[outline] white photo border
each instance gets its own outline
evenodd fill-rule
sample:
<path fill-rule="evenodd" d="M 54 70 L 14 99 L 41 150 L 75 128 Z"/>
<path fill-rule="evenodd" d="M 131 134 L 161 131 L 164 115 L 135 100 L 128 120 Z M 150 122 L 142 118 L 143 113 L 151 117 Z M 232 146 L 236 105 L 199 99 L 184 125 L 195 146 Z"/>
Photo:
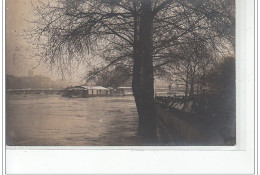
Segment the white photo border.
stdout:
<path fill-rule="evenodd" d="M 2 85 L 1 89 L 2 93 L 2 128 L 1 132 L 2 136 L 2 158 L 3 174 L 136 174 L 233 174 L 253 174 L 257 173 L 257 169 L 254 165 L 258 162 L 254 153 L 258 152 L 257 148 L 258 144 L 257 135 L 254 131 L 258 131 L 257 118 L 258 111 L 255 105 L 258 105 L 258 99 L 254 98 L 258 91 L 254 89 L 258 87 L 255 79 L 257 76 L 254 71 L 257 67 L 255 63 L 258 63 L 257 58 L 257 54 L 254 49 L 258 42 L 254 40 L 255 34 L 255 11 L 258 5 L 257 0 L 236 0 L 237 8 L 236 12 L 239 17 L 237 29 L 236 62 L 238 79 L 237 80 L 237 107 L 237 112 L 239 120 L 237 127 L 237 136 L 238 138 L 236 147 L 6 147 L 5 140 L 5 7 L 5 0 L 1 2 L 2 14 L 2 70 L 1 74 L 2 80 Z"/>

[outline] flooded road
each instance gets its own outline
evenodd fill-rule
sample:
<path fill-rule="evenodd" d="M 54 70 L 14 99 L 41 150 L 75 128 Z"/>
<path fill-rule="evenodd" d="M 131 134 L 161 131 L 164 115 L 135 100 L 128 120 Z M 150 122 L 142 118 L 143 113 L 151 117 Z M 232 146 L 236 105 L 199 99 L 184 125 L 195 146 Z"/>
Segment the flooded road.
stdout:
<path fill-rule="evenodd" d="M 68 98 L 57 95 L 51 95 L 39 94 L 37 95 L 7 95 L 6 106 L 6 139 L 7 145 L 22 146 L 91 146 L 104 146 L 111 145 L 115 146 L 124 145 L 138 145 L 137 140 L 137 134 L 138 118 L 133 96 L 117 97 L 105 97 L 83 98 Z"/>

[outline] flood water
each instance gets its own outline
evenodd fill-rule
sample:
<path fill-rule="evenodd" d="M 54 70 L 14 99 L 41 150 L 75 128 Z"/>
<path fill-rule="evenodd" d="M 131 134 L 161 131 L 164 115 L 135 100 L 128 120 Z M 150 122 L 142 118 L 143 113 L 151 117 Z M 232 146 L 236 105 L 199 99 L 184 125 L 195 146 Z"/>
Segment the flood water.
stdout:
<path fill-rule="evenodd" d="M 24 146 L 96 146 L 98 145 L 103 146 L 112 145 L 116 146 L 123 145 L 138 145 L 137 135 L 138 118 L 133 96 L 109 97 L 77 98 L 68 98 L 57 95 L 52 95 L 38 94 L 36 95 L 7 95 L 6 102 L 6 139 L 7 145 Z"/>

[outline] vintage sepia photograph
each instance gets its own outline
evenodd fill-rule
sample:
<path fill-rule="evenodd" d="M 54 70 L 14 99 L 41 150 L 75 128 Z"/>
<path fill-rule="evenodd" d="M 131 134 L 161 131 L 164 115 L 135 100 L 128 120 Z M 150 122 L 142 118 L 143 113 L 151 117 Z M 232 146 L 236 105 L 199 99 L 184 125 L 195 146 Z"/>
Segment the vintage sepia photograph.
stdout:
<path fill-rule="evenodd" d="M 6 145 L 11 146 L 235 146 L 237 142 L 236 127 L 236 56 L 235 52 L 236 40 L 236 4 L 235 0 L 5 0 L 5 70 L 6 112 L 5 116 L 6 126 Z"/>

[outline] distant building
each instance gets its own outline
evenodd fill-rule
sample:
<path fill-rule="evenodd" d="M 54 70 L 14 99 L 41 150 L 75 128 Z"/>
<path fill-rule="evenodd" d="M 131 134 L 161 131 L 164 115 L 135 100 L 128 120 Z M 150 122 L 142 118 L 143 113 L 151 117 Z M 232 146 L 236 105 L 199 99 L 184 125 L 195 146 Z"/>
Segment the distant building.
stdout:
<path fill-rule="evenodd" d="M 55 81 L 47 77 L 39 75 L 34 76 L 30 77 L 29 76 L 23 77 L 17 77 L 13 75 L 6 75 L 7 88 L 10 89 L 25 89 L 29 88 L 34 89 L 40 89 L 53 88 L 58 89 L 67 87 L 69 84 L 69 82 L 65 82 Z"/>

